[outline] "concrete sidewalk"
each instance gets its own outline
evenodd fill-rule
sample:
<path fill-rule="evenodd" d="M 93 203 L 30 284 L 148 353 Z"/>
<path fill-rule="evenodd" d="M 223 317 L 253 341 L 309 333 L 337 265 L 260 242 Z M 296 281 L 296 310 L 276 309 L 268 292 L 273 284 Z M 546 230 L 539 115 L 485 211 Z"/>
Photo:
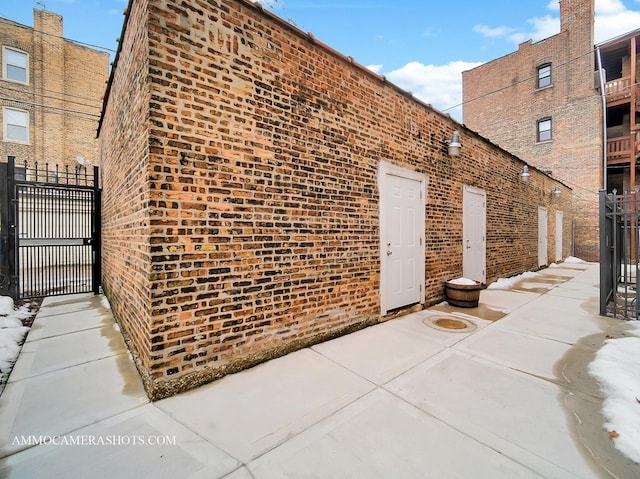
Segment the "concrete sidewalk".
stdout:
<path fill-rule="evenodd" d="M 598 265 L 584 263 L 549 268 L 509 290 L 484 290 L 479 308 L 459 309 L 441 305 L 308 348 L 225 378 L 182 395 L 152 403 L 146 398 L 139 378 L 110 313 L 99 296 L 83 295 L 45 299 L 0 401 L 0 478 L 222 478 L 233 479 L 304 478 L 547 478 L 640 477 L 640 467 L 617 453 L 602 426 L 600 391 L 585 369 L 605 338 L 625 335 L 625 322 L 598 316 Z"/>

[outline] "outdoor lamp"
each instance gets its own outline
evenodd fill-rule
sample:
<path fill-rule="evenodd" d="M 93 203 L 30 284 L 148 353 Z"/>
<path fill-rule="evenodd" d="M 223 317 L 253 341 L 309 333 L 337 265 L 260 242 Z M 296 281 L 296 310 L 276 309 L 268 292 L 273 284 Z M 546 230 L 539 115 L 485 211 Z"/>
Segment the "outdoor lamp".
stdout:
<path fill-rule="evenodd" d="M 523 170 L 520 176 L 521 176 L 522 181 L 526 182 L 527 181 L 529 180 L 530 175 L 528 165 L 523 166 Z"/>
<path fill-rule="evenodd" d="M 561 191 L 559 187 L 557 186 L 555 186 L 552 190 L 552 194 L 557 196 L 561 194 Z"/>
<path fill-rule="evenodd" d="M 451 140 L 445 140 L 444 143 L 448 145 L 448 154 L 453 157 L 459 156 L 461 147 L 459 132 L 455 129 Z"/>

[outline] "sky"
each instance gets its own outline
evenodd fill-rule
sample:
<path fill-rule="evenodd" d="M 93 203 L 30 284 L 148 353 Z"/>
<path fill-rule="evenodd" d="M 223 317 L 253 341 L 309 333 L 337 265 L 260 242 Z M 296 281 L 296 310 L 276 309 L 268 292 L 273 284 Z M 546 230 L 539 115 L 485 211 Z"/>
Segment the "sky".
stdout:
<path fill-rule="evenodd" d="M 401 88 L 459 120 L 461 116 L 462 81 L 461 72 L 517 50 L 518 44 L 528 40 L 538 41 L 559 32 L 559 0 L 450 0 L 445 2 L 420 0 L 262 0 L 266 6 L 280 16 L 334 49 L 382 75 Z M 0 16 L 33 27 L 33 8 L 45 8 L 63 16 L 64 37 L 115 52 L 122 27 L 127 0 L 0 0 Z M 640 28 L 640 0 L 596 0 L 595 39 L 597 43 Z"/>

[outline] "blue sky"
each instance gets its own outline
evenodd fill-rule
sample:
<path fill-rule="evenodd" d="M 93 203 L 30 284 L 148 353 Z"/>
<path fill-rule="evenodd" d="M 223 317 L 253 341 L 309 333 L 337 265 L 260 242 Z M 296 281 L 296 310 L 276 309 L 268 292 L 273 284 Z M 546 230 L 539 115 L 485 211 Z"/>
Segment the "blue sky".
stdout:
<path fill-rule="evenodd" d="M 268 7 L 276 13 L 335 49 L 377 72 L 424 101 L 461 119 L 461 83 L 461 71 L 517 50 L 518 44 L 529 39 L 536 41 L 559 32 L 559 9 L 557 0 L 450 0 L 446 2 L 421 0 L 264 0 Z M 0 16 L 29 26 L 33 25 L 32 9 L 43 6 L 64 17 L 64 37 L 115 51 L 127 0 L 0 0 Z M 640 27 L 640 0 L 596 0 L 596 42 L 600 42 Z"/>

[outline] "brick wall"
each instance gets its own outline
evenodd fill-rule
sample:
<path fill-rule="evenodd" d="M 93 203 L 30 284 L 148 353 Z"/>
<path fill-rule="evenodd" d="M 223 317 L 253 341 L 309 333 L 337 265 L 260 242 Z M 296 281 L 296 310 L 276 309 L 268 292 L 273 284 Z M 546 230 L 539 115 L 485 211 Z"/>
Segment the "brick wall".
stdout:
<path fill-rule="evenodd" d="M 598 191 L 602 186 L 602 110 L 601 101 L 593 82 L 593 0 L 561 0 L 562 32 L 538 43 L 525 42 L 520 45 L 518 51 L 463 73 L 464 124 L 523 159 L 543 169 L 551 170 L 554 176 L 572 186 L 574 191 L 575 255 L 587 260 L 597 261 L 599 253 L 598 224 Z M 537 120 L 550 117 L 553 123 L 553 141 L 537 143 Z M 552 87 L 537 89 L 537 68 L 546 63 L 552 64 Z"/>
<path fill-rule="evenodd" d="M 142 375 L 150 397 L 161 398 L 284 353 L 384 320 L 380 307 L 380 209 L 377 179 L 381 161 L 423 173 L 427 179 L 426 210 L 425 305 L 443 300 L 445 280 L 462 275 L 462 198 L 464 184 L 487 191 L 487 281 L 537 268 L 537 207 L 548 206 L 551 235 L 557 208 L 565 212 L 565 256 L 569 255 L 572 193 L 568 187 L 533 169 L 531 180 L 525 184 L 520 177 L 524 163 L 466 128 L 281 20 L 245 1 L 228 0 L 221 2 L 154 0 L 135 0 L 131 3 L 123 45 L 111 84 L 100 134 L 104 177 L 104 287 Z M 444 153 L 442 141 L 456 129 L 460 130 L 463 147 L 461 157 L 453 158 Z M 555 184 L 563 189 L 559 198 L 549 194 Z M 553 258 L 554 240 L 549 240 L 549 257 Z"/>
<path fill-rule="evenodd" d="M 109 72 L 109 55 L 71 42 L 64 42 L 64 90 L 67 101 L 63 103 L 63 108 L 70 112 L 63 116 L 63 151 L 60 163 L 68 164 L 75 167 L 75 160 L 77 156 L 81 156 L 97 165 L 99 160 L 99 143 L 97 139 L 97 131 L 98 121 Z"/>
<path fill-rule="evenodd" d="M 30 140 L 28 144 L 0 141 L 0 161 L 5 161 L 8 155 L 16 156 L 18 163 L 39 161 L 40 166 L 44 163 L 64 165 L 75 168 L 77 155 L 97 163 L 99 154 L 99 145 L 95 136 L 109 69 L 109 55 L 77 44 L 63 38 L 63 17 L 45 10 L 34 9 L 34 28 L 7 21 L 0 30 L 0 44 L 29 53 L 29 81 L 27 85 L 0 79 L 0 96 L 6 99 L 0 101 L 1 105 L 28 111 L 30 119 Z M 0 122 L 2 113 L 0 108 Z"/>

